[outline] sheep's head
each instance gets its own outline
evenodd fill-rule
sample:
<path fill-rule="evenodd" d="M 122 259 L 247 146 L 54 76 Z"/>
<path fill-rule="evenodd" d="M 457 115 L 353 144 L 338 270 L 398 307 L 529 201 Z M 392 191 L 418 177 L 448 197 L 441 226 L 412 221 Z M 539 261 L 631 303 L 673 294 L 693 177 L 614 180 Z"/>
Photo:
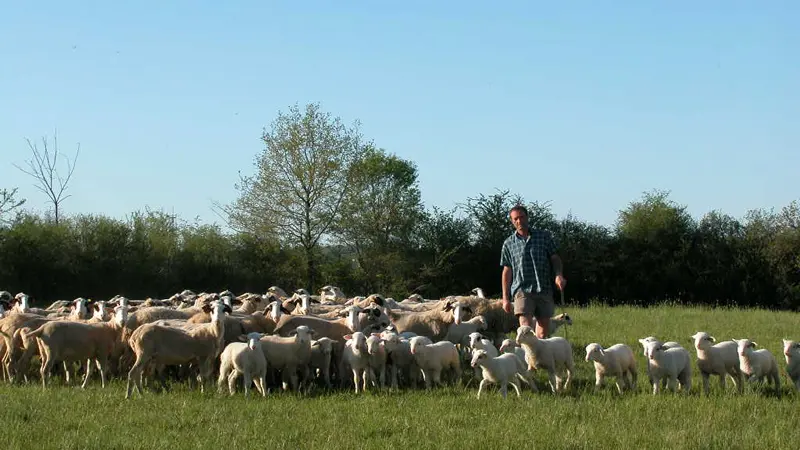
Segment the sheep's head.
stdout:
<path fill-rule="evenodd" d="M 481 298 L 485 298 L 485 296 L 483 290 L 479 287 L 475 287 L 477 288 L 473 288 L 470 292 L 474 294 L 478 297 Z"/>
<path fill-rule="evenodd" d="M 114 319 L 117 324 L 124 327 L 127 323 L 128 317 L 129 307 L 126 302 L 125 304 L 121 304 L 113 308 L 115 314 Z"/>
<path fill-rule="evenodd" d="M 795 342 L 797 341 L 783 339 L 783 348 L 784 356 L 788 365 L 792 359 L 796 358 L 800 358 L 800 342 Z"/>
<path fill-rule="evenodd" d="M 262 334 L 258 332 L 251 332 L 243 336 L 247 343 L 248 348 L 252 350 L 256 350 L 256 348 L 260 346 L 260 341 Z"/>
<path fill-rule="evenodd" d="M 502 353 L 506 353 L 513 352 L 516 347 L 517 349 L 518 345 L 514 340 L 507 338 L 502 341 L 499 351 Z"/>
<path fill-rule="evenodd" d="M 737 351 L 740 356 L 746 356 L 752 352 L 758 344 L 754 342 L 749 339 L 731 339 L 737 343 Z"/>
<path fill-rule="evenodd" d="M 283 299 L 288 297 L 288 294 L 281 288 L 277 286 L 272 286 L 268 288 L 267 293 L 271 293 L 276 295 Z"/>
<path fill-rule="evenodd" d="M 265 315 L 269 315 L 272 320 L 277 323 L 280 318 L 282 313 L 289 314 L 291 311 L 287 310 L 279 300 L 274 300 L 269 304 L 265 310 Z"/>
<path fill-rule="evenodd" d="M 306 290 L 303 288 L 299 288 L 294 291 L 294 294 L 296 294 L 300 296 L 305 295 L 310 295 L 307 290 Z"/>
<path fill-rule="evenodd" d="M 381 294 L 375 293 L 367 297 L 367 299 L 370 303 L 375 304 L 381 307 L 385 306 L 385 299 Z"/>
<path fill-rule="evenodd" d="M 346 345 L 351 347 L 354 351 L 359 352 L 367 353 L 367 340 L 365 334 L 359 331 L 348 334 L 343 337 L 346 341 Z"/>
<path fill-rule="evenodd" d="M 552 320 L 558 321 L 562 321 L 564 324 L 569 325 L 571 326 L 573 323 L 571 318 L 567 313 L 563 313 L 556 316 L 554 316 Z"/>
<path fill-rule="evenodd" d="M 647 343 L 655 341 L 660 342 L 657 338 L 652 336 L 649 336 L 644 338 L 638 339 L 638 342 L 642 345 L 643 349 L 643 354 L 645 357 L 649 357 L 648 351 L 647 350 L 648 348 Z"/>
<path fill-rule="evenodd" d="M 23 312 L 27 312 L 30 307 L 30 298 L 26 293 L 20 292 L 13 297 L 16 302 L 16 307 L 19 311 Z"/>
<path fill-rule="evenodd" d="M 72 312 L 71 314 L 76 316 L 79 318 L 86 318 L 88 315 L 88 311 L 86 306 L 88 301 L 84 297 L 79 297 L 72 301 L 72 307 L 71 305 Z"/>
<path fill-rule="evenodd" d="M 385 347 L 380 335 L 381 334 L 373 333 L 366 339 L 367 350 L 370 355 L 375 355 L 379 354 L 383 351 Z"/>
<path fill-rule="evenodd" d="M 0 302 L 3 302 L 7 304 L 10 303 L 13 298 L 10 292 L 6 291 L 0 291 Z"/>
<path fill-rule="evenodd" d="M 305 325 L 300 325 L 289 333 L 289 336 L 296 336 L 295 341 L 302 344 L 308 343 L 309 345 L 313 337 L 317 334 L 316 331 Z"/>
<path fill-rule="evenodd" d="M 453 297 L 449 297 L 445 299 L 445 303 L 443 309 L 445 312 L 452 311 L 453 316 L 455 324 L 459 324 L 474 313 L 471 307 L 462 303 L 458 301 Z"/>
<path fill-rule="evenodd" d="M 475 348 L 478 343 L 483 339 L 487 339 L 486 336 L 485 336 L 478 332 L 473 332 L 469 334 L 469 345 L 471 348 Z"/>
<path fill-rule="evenodd" d="M 313 349 L 318 348 L 320 352 L 324 355 L 331 355 L 333 351 L 333 346 L 339 342 L 326 337 L 322 337 L 318 339 L 311 341 L 311 348 Z"/>
<path fill-rule="evenodd" d="M 534 344 L 538 339 L 532 327 L 526 325 L 518 327 L 516 335 L 516 343 L 519 344 L 526 343 L 530 344 Z"/>
<path fill-rule="evenodd" d="M 409 340 L 410 346 L 410 352 L 413 356 L 418 353 L 420 348 L 432 343 L 431 339 L 424 336 L 415 336 Z"/>
<path fill-rule="evenodd" d="M 210 304 L 204 305 L 202 308 L 203 311 L 211 314 L 211 321 L 214 322 L 219 321 L 224 319 L 224 313 L 232 313 L 232 309 L 231 306 L 219 300 L 213 300 Z"/>
<path fill-rule="evenodd" d="M 420 294 L 416 293 L 414 294 L 412 294 L 406 299 L 411 300 L 417 302 L 424 302 L 424 298 Z"/>
<path fill-rule="evenodd" d="M 108 318 L 106 307 L 106 301 L 98 301 L 94 303 L 92 309 L 93 313 L 92 317 L 98 320 L 102 321 L 106 321 Z"/>
<path fill-rule="evenodd" d="M 486 360 L 489 356 L 487 352 L 482 349 L 478 349 L 473 352 L 471 363 L 471 367 L 475 368 L 476 367 L 482 364 L 482 362 Z"/>
<path fill-rule="evenodd" d="M 716 341 L 714 337 L 705 332 L 698 331 L 694 335 L 690 336 L 693 341 L 696 348 L 698 349 L 702 349 L 710 347 Z"/>
<path fill-rule="evenodd" d="M 603 347 L 597 343 L 591 343 L 586 346 L 585 350 L 586 354 L 585 359 L 586 362 L 593 361 L 599 361 L 605 354 Z"/>

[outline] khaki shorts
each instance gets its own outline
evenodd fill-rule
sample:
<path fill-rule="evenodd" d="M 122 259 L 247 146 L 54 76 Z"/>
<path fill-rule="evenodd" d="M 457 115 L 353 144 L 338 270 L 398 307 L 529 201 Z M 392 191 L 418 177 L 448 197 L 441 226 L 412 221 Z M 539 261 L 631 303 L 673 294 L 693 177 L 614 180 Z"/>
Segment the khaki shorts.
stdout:
<path fill-rule="evenodd" d="M 549 318 L 553 316 L 555 311 L 555 306 L 552 294 L 544 294 L 533 292 L 527 293 L 520 289 L 514 296 L 514 315 L 521 315 L 531 316 L 539 318 Z"/>

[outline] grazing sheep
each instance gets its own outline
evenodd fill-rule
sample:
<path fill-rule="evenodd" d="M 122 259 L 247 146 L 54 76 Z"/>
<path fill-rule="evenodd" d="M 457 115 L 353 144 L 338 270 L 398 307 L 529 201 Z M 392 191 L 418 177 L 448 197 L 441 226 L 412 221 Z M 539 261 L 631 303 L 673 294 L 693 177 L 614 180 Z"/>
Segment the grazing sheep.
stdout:
<path fill-rule="evenodd" d="M 423 336 L 418 336 L 410 339 L 410 351 L 421 371 L 427 388 L 431 388 L 433 383 L 442 386 L 441 375 L 442 371 L 449 369 L 453 371 L 454 375 L 453 381 L 457 382 L 461 375 L 460 361 L 458 352 L 454 344 L 448 341 L 442 341 L 434 343 L 430 343 L 430 339 Z"/>
<path fill-rule="evenodd" d="M 569 388 L 570 383 L 574 369 L 574 364 L 571 345 L 567 340 L 561 337 L 553 337 L 539 340 L 531 326 L 520 326 L 517 330 L 516 342 L 524 348 L 529 371 L 543 368 L 548 371 L 549 383 L 553 394 Z M 557 373 L 562 370 L 566 372 L 566 380 L 561 387 L 562 377 Z"/>
<path fill-rule="evenodd" d="M 211 310 L 212 321 L 187 330 L 148 323 L 141 326 L 132 333 L 128 341 L 136 359 L 129 372 L 125 399 L 130 399 L 133 387 L 142 396 L 142 377 L 144 369 L 151 361 L 158 365 L 167 365 L 186 364 L 197 361 L 199 372 L 200 392 L 204 392 L 206 382 L 211 376 L 217 358 L 224 348 L 225 324 L 225 314 L 232 311 L 229 306 L 218 300 L 214 300 L 210 305 L 203 306 L 205 310 Z"/>
<path fill-rule="evenodd" d="M 668 379 L 667 385 L 672 392 L 676 392 L 678 381 L 683 392 L 689 394 L 691 387 L 691 362 L 688 350 L 682 347 L 675 347 L 667 348 L 659 340 L 651 340 L 639 339 L 639 342 L 644 346 L 645 355 L 649 358 L 651 374 L 653 378 L 653 395 L 659 394 L 661 387 L 661 381 L 664 377 Z"/>
<path fill-rule="evenodd" d="M 248 342 L 234 342 L 227 345 L 220 356 L 221 361 L 218 382 L 220 391 L 227 378 L 230 396 L 235 393 L 235 382 L 238 375 L 243 375 L 244 396 L 248 397 L 251 384 L 255 383 L 256 388 L 265 398 L 266 394 L 266 382 L 267 362 L 261 347 L 261 333 L 253 332 L 239 337 Z"/>
<path fill-rule="evenodd" d="M 796 342 L 792 340 L 788 340 L 784 339 L 783 342 L 785 359 L 787 364 L 786 369 L 787 374 L 794 384 L 795 388 L 800 392 L 800 342 Z"/>
<path fill-rule="evenodd" d="M 590 343 L 585 347 L 586 355 L 585 360 L 594 362 L 596 383 L 595 384 L 595 391 L 599 390 L 604 384 L 605 377 L 612 376 L 616 378 L 615 383 L 619 394 L 623 394 L 623 389 L 622 385 L 626 384 L 626 389 L 631 390 L 635 389 L 638 377 L 636 363 L 632 349 L 627 345 L 621 343 L 613 345 L 606 349 L 597 343 Z"/>
<path fill-rule="evenodd" d="M 775 357 L 766 349 L 754 350 L 758 344 L 748 339 L 732 339 L 736 343 L 739 357 L 739 367 L 743 375 L 748 377 L 749 382 L 764 381 L 770 379 L 777 393 L 780 394 L 780 379 L 778 367 Z"/>
<path fill-rule="evenodd" d="M 726 385 L 726 375 L 731 377 L 737 390 L 742 394 L 744 386 L 743 376 L 739 368 L 739 357 L 737 351 L 737 343 L 730 341 L 726 341 L 714 344 L 716 341 L 714 337 L 705 332 L 699 331 L 690 337 L 693 339 L 697 358 L 697 367 L 703 379 L 703 390 L 706 395 L 710 392 L 709 379 L 710 375 L 718 375 L 721 388 L 725 391 Z"/>
<path fill-rule="evenodd" d="M 484 385 L 488 383 L 500 384 L 502 397 L 507 399 L 507 388 L 509 383 L 514 388 L 518 397 L 522 396 L 519 387 L 513 380 L 515 377 L 527 383 L 536 391 L 535 385 L 529 377 L 525 364 L 512 354 L 504 354 L 497 356 L 490 356 L 485 350 L 479 349 L 474 351 L 471 362 L 471 366 L 476 369 L 479 368 L 482 372 L 482 379 L 479 385 L 477 396 L 479 400 Z"/>

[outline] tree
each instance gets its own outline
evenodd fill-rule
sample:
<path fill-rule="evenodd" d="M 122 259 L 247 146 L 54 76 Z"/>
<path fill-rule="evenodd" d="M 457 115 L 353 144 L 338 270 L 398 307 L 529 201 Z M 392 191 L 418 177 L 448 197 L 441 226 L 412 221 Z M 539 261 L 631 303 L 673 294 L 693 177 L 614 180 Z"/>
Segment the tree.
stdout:
<path fill-rule="evenodd" d="M 241 176 L 236 188 L 241 196 L 230 205 L 222 208 L 233 228 L 271 239 L 277 239 L 285 245 L 299 245 L 305 253 L 307 274 L 307 288 L 314 289 L 316 252 L 321 239 L 327 236 L 339 213 L 342 201 L 350 186 L 350 166 L 364 152 L 357 123 L 348 129 L 340 120 L 321 110 L 318 104 L 308 104 L 303 112 L 295 105 L 285 114 L 280 112 L 268 132 L 265 128 L 262 138 L 266 147 L 256 160 L 256 173 L 251 176 Z"/>
<path fill-rule="evenodd" d="M 58 226 L 60 215 L 61 203 L 72 195 L 66 193 L 67 188 L 75 169 L 75 165 L 80 151 L 80 143 L 72 161 L 67 157 L 59 152 L 57 135 L 55 135 L 53 149 L 49 149 L 47 138 L 42 136 L 42 150 L 28 139 L 26 141 L 34 157 L 27 161 L 27 169 L 14 164 L 18 169 L 32 177 L 36 180 L 34 186 L 46 195 L 53 206 L 55 222 Z M 66 162 L 66 175 L 63 177 L 58 167 L 60 155 Z"/>
<path fill-rule="evenodd" d="M 385 292 L 396 279 L 401 279 L 405 271 L 402 267 L 407 260 L 400 254 L 406 249 L 415 226 L 424 212 L 417 180 L 417 169 L 413 163 L 388 154 L 384 150 L 368 147 L 363 156 L 352 165 L 350 171 L 351 185 L 342 202 L 341 213 L 334 230 L 340 241 L 355 252 L 359 266 L 366 275 L 369 289 Z M 384 282 L 376 282 L 379 277 Z"/>
<path fill-rule="evenodd" d="M 10 221 L 3 216 L 12 212 L 24 204 L 26 200 L 22 199 L 18 200 L 15 198 L 18 190 L 18 187 L 10 190 L 6 189 L 0 190 L 0 225 L 8 223 Z"/>

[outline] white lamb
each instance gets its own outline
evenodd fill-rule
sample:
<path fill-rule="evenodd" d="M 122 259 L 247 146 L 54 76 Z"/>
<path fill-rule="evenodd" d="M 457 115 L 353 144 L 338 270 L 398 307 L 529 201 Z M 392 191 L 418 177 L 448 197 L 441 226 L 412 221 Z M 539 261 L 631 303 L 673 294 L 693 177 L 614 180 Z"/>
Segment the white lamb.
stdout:
<path fill-rule="evenodd" d="M 453 371 L 454 377 L 454 381 L 458 381 L 461 375 L 460 361 L 458 352 L 454 344 L 448 341 L 442 341 L 434 343 L 430 343 L 430 339 L 422 336 L 418 336 L 410 339 L 410 346 L 411 354 L 414 355 L 415 360 L 421 371 L 427 388 L 431 388 L 432 383 L 442 386 L 441 371 L 449 369 Z"/>
<path fill-rule="evenodd" d="M 502 397 L 507 399 L 507 388 L 509 383 L 514 388 L 518 397 L 521 396 L 519 387 L 513 380 L 515 377 L 527 383 L 535 389 L 535 386 L 528 377 L 526 365 L 513 354 L 505 354 L 493 357 L 488 354 L 485 350 L 479 349 L 474 351 L 471 363 L 472 368 L 480 368 L 482 372 L 482 379 L 479 385 L 477 396 L 479 400 L 483 388 L 486 383 L 500 384 Z"/>
<path fill-rule="evenodd" d="M 230 396 L 235 393 L 235 382 L 238 375 L 243 375 L 244 393 L 245 397 L 249 396 L 250 387 L 253 382 L 259 393 L 266 397 L 266 382 L 267 362 L 262 349 L 260 340 L 262 333 L 252 332 L 239 337 L 248 342 L 233 342 L 227 345 L 221 354 L 220 372 L 217 385 L 221 389 L 227 378 Z"/>
<path fill-rule="evenodd" d="M 487 323 L 485 317 L 481 315 L 477 315 L 469 320 L 458 323 L 453 323 L 449 325 L 447 332 L 443 339 L 457 345 L 465 346 L 467 338 L 471 333 L 478 331 L 482 331 L 487 329 Z"/>
<path fill-rule="evenodd" d="M 352 373 L 355 386 L 355 393 L 358 394 L 360 389 L 362 393 L 367 390 L 369 363 L 369 355 L 367 347 L 367 340 L 365 334 L 359 331 L 343 336 L 346 341 L 342 354 L 342 361 L 340 365 L 340 382 L 344 383 L 346 371 L 349 369 Z"/>
<path fill-rule="evenodd" d="M 653 380 L 653 394 L 659 394 L 661 387 L 661 380 L 667 377 L 667 385 L 672 392 L 676 392 L 678 382 L 680 382 L 681 391 L 688 394 L 691 388 L 691 363 L 689 351 L 682 347 L 673 347 L 669 348 L 665 347 L 663 343 L 657 340 L 651 340 L 639 339 L 639 341 L 644 347 L 645 354 L 649 359 L 651 375 Z"/>
<path fill-rule="evenodd" d="M 646 369 L 648 376 L 649 381 L 652 386 L 653 383 L 653 378 L 651 372 L 650 364 L 650 360 L 649 356 L 647 352 L 646 342 L 651 341 L 659 341 L 655 336 L 649 336 L 639 340 L 642 345 L 643 349 L 643 354 L 645 357 L 647 364 Z M 672 341 L 668 341 L 661 344 L 665 348 L 683 348 L 678 342 Z M 662 381 L 662 388 L 666 388 L 667 379 L 665 377 Z"/>
<path fill-rule="evenodd" d="M 525 351 L 516 341 L 512 339 L 507 338 L 502 341 L 499 351 L 501 353 L 508 353 L 515 354 L 521 361 L 525 362 Z"/>
<path fill-rule="evenodd" d="M 777 362 L 775 358 L 769 350 L 763 348 L 755 351 L 755 347 L 759 344 L 748 339 L 733 339 L 736 343 L 739 357 L 739 367 L 743 375 L 747 376 L 751 383 L 759 380 L 764 381 L 771 379 L 773 386 L 778 394 L 780 393 L 780 379 Z"/>
<path fill-rule="evenodd" d="M 479 349 L 486 351 L 489 357 L 496 357 L 500 355 L 499 351 L 494 345 L 491 340 L 482 335 L 478 332 L 473 332 L 468 335 L 468 347 L 470 351 L 470 361 L 474 356 L 474 352 Z M 479 378 L 481 376 L 480 369 L 474 366 L 474 374 L 475 378 Z"/>
<path fill-rule="evenodd" d="M 615 383 L 619 394 L 623 394 L 623 389 L 622 384 L 626 385 L 626 389 L 631 390 L 635 390 L 638 377 L 636 363 L 632 349 L 628 345 L 620 343 L 613 345 L 606 349 L 597 343 L 590 343 L 585 347 L 586 355 L 585 360 L 594 362 L 596 383 L 595 384 L 595 391 L 599 390 L 604 385 L 605 377 L 612 376 L 616 378 Z"/>
<path fill-rule="evenodd" d="M 786 369 L 787 374 L 794 384 L 795 388 L 800 392 L 800 343 L 792 340 L 784 340 L 783 341 L 785 359 L 787 364 Z"/>
<path fill-rule="evenodd" d="M 742 374 L 739 368 L 739 357 L 737 351 L 737 343 L 730 341 L 726 341 L 714 344 L 716 341 L 714 337 L 705 332 L 699 331 L 690 337 L 692 337 L 696 351 L 697 361 L 697 367 L 703 379 L 703 389 L 705 394 L 709 394 L 709 379 L 711 375 L 715 375 L 719 376 L 720 385 L 723 390 L 726 388 L 726 375 L 731 377 L 739 392 L 743 392 L 744 383 Z"/>
<path fill-rule="evenodd" d="M 540 368 L 547 370 L 549 378 L 549 384 L 553 393 L 568 389 L 574 369 L 574 364 L 571 345 L 567 340 L 561 337 L 553 337 L 539 340 L 531 326 L 520 326 L 517 330 L 516 342 L 525 350 L 525 357 L 529 370 L 536 370 Z M 561 383 L 563 378 L 559 372 L 566 371 L 566 379 L 562 388 Z"/>
<path fill-rule="evenodd" d="M 385 382 L 387 358 L 387 352 L 380 334 L 372 333 L 366 340 L 368 354 L 369 370 L 368 372 L 371 384 L 381 389 L 385 387 Z"/>

